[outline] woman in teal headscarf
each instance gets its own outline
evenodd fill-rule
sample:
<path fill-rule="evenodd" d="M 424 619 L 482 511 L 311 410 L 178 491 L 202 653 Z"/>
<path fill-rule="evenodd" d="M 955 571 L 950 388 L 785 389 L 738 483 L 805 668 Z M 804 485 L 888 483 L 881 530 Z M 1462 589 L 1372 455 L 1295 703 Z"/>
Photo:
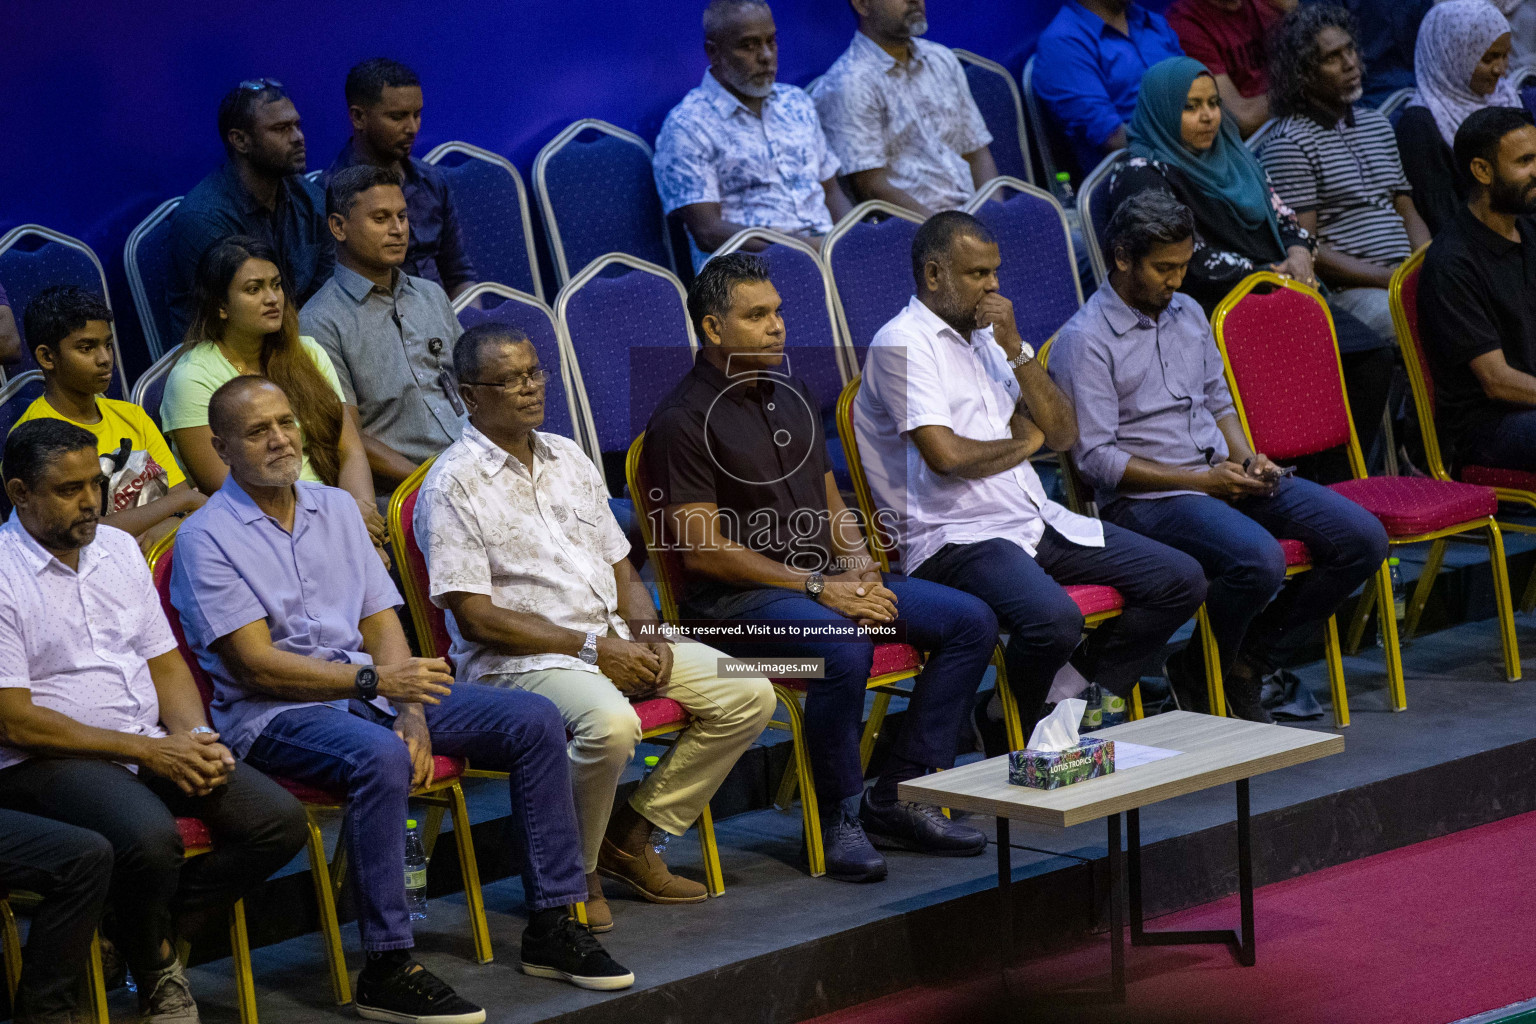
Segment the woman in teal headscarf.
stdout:
<path fill-rule="evenodd" d="M 1110 178 L 1110 209 L 1130 196 L 1154 187 L 1171 193 L 1192 210 L 1196 224 L 1196 250 L 1182 288 L 1210 313 L 1235 284 L 1256 270 L 1271 269 L 1314 285 L 1311 239 L 1273 190 L 1260 164 L 1240 139 L 1235 123 L 1223 117 L 1214 78 L 1199 60 L 1175 56 L 1150 67 L 1142 78 L 1136 110 L 1129 129 L 1129 158 L 1118 165 Z"/>

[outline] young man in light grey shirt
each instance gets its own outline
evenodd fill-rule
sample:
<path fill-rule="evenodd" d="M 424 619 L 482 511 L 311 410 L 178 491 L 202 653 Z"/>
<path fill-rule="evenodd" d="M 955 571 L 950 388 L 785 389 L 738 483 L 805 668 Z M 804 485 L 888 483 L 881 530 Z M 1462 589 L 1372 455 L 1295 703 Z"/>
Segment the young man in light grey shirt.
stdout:
<path fill-rule="evenodd" d="M 305 304 L 300 317 L 302 333 L 313 337 L 330 355 L 350 408 L 354 406 L 378 492 L 384 500 L 421 464 L 456 441 L 466 420 L 451 374 L 453 345 L 462 332 L 448 297 L 439 284 L 401 271 L 410 239 L 406 199 L 394 171 L 364 164 L 339 170 L 331 179 L 327 195 L 328 224 L 338 246 L 336 274 Z"/>

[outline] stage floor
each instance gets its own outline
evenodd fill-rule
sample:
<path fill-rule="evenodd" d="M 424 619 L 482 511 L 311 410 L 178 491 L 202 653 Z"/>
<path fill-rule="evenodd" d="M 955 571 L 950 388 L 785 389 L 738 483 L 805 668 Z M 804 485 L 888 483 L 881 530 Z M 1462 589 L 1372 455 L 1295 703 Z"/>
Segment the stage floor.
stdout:
<path fill-rule="evenodd" d="M 799 816 L 769 809 L 732 816 L 717 825 L 727 884 L 725 896 L 692 907 L 658 907 L 612 894 L 617 928 L 602 941 L 639 979 L 629 992 L 603 996 L 524 976 L 516 968 L 522 918 L 520 882 L 506 878 L 485 887 L 497 959 L 485 967 L 473 963 L 461 896 L 436 898 L 417 933 L 420 959 L 470 998 L 488 1007 L 490 1021 L 798 1021 L 956 971 L 995 946 L 993 854 L 957 860 L 893 853 L 888 881 L 864 887 L 807 877 L 798 867 Z M 1345 663 L 1352 713 L 1344 754 L 1255 779 L 1252 786 L 1257 879 L 1262 884 L 1533 809 L 1536 681 L 1503 682 L 1495 624 L 1485 619 L 1414 640 L 1407 649 L 1409 710 L 1389 711 L 1380 651 L 1370 646 Z M 1055 947 L 1095 927 L 1104 909 L 1104 826 L 1094 823 L 1066 830 L 1013 826 L 1016 917 L 1037 949 Z M 1149 914 L 1183 909 L 1235 891 L 1234 810 L 1231 789 L 1223 788 L 1159 804 L 1142 815 Z M 319 936 L 309 934 L 255 950 L 258 1008 L 267 1024 L 319 1024 L 353 1012 L 331 1004 Z M 227 960 L 193 968 L 193 986 L 206 1020 L 236 1020 Z M 471 796 L 477 821 L 504 813 L 505 795 L 480 782 Z M 670 862 L 697 877 L 698 848 L 691 835 L 674 842 Z M 1322 664 L 1299 670 L 1326 702 Z M 361 963 L 355 925 L 343 930 L 354 971 Z M 1536 628 L 1522 617 L 1519 639 L 1536 653 Z M 131 1013 L 131 996 L 113 993 L 114 1015 Z M 1332 729 L 1331 715 L 1301 728 Z M 259 899 L 250 909 L 253 920 L 264 912 Z"/>

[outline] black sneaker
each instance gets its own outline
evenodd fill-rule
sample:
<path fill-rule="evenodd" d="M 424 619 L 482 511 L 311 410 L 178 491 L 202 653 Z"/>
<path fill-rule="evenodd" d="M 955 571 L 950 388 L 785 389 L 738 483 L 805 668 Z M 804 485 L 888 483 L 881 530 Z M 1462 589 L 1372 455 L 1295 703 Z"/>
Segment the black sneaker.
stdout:
<path fill-rule="evenodd" d="M 1187 649 L 1169 656 L 1165 665 L 1164 673 L 1177 706 L 1180 710 L 1204 714 L 1211 714 L 1203 665 L 1198 668 L 1192 668 L 1191 663 L 1194 659 L 1188 656 Z"/>
<path fill-rule="evenodd" d="M 1261 697 L 1263 683 L 1261 666 L 1240 655 L 1224 680 L 1224 688 L 1227 707 L 1230 715 L 1240 719 L 1266 724 L 1274 724 L 1274 720 L 1263 704 Z"/>
<path fill-rule="evenodd" d="M 580 988 L 603 991 L 624 989 L 634 985 L 634 974 L 612 959 L 590 930 L 567 915 L 544 935 L 536 935 L 531 928 L 524 931 L 521 946 L 521 969 L 527 975 L 568 981 Z"/>
<path fill-rule="evenodd" d="M 399 1024 L 482 1024 L 487 1019 L 485 1010 L 460 997 L 444 982 L 415 962 L 409 960 L 393 971 L 375 975 L 365 969 L 358 977 L 354 1004 L 360 1017 Z"/>
<path fill-rule="evenodd" d="M 984 852 L 987 846 L 986 835 L 979 830 L 946 817 L 937 806 L 901 801 L 882 806 L 870 801 L 870 791 L 866 790 L 861 802 L 860 819 L 871 842 L 878 849 L 906 850 L 941 856 L 973 856 Z"/>

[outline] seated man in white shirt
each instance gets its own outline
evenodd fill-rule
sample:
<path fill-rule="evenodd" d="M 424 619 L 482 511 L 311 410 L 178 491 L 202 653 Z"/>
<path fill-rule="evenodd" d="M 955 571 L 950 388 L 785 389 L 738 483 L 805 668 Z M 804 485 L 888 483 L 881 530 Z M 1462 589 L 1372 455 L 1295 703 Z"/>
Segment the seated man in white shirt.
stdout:
<path fill-rule="evenodd" d="M 102 496 L 96 436 L 74 424 L 49 417 L 20 425 L 6 440 L 3 462 L 6 492 L 16 512 L 0 530 L 0 807 L 51 818 L 104 836 L 114 853 L 109 901 L 116 911 L 115 939 L 138 985 L 140 1009 L 146 1024 L 195 1024 L 199 1015 L 173 945 L 178 933 L 188 938 L 292 858 L 307 839 L 304 813 L 296 799 L 252 767 L 240 765 L 208 724 L 198 691 L 173 635 L 138 544 L 130 534 L 98 523 Z M 213 835 L 214 851 L 185 863 L 176 816 L 200 817 Z"/>
<path fill-rule="evenodd" d="M 936 211 L 959 208 L 998 173 L 989 148 L 992 138 L 972 96 L 960 62 L 947 47 L 921 39 L 928 29 L 924 0 L 850 0 L 860 22 L 850 46 L 814 85 L 812 92 L 827 138 L 857 201 L 882 199 L 927 217 Z"/>
<path fill-rule="evenodd" d="M 876 334 L 867 356 L 853 418 L 860 451 L 877 504 L 894 512 L 906 572 L 976 595 L 991 606 L 1009 640 L 1004 652 L 1009 683 L 1018 699 L 1026 735 L 1041 713 L 1054 677 L 1069 661 L 1082 676 L 1118 696 L 1127 697 L 1139 679 L 1139 669 L 1203 603 L 1207 584 L 1201 565 L 1187 554 L 1108 523 L 1079 516 L 1048 499 L 1028 459 L 1042 447 L 1068 452 L 1079 436 L 1073 406 L 1034 359 L 1034 349 L 1018 334 L 1010 301 L 998 292 L 999 248 L 988 228 L 968 214 L 952 211 L 935 215 L 919 229 L 912 246 L 916 296 Z M 1123 614 L 1099 626 L 1080 647 L 1084 616 L 1062 587 L 1082 584 L 1113 585 L 1125 598 Z"/>
<path fill-rule="evenodd" d="M 711 63 L 701 82 L 668 115 L 657 138 L 653 164 L 656 183 L 666 214 L 677 214 L 687 226 L 694 248 L 695 269 L 731 236 L 748 227 L 770 228 L 814 241 L 826 234 L 851 207 L 836 179 L 838 163 L 828 147 L 814 103 L 800 88 L 777 82 L 778 54 L 776 30 L 771 10 L 763 0 L 712 0 L 704 14 L 704 49 Z"/>
<path fill-rule="evenodd" d="M 593 931 L 607 931 L 613 922 L 598 876 L 622 882 L 651 903 L 700 903 L 708 894 L 702 884 L 672 874 L 650 840 L 654 829 L 679 836 L 693 825 L 738 758 L 762 731 L 776 706 L 772 688 L 764 677 L 718 677 L 719 652 L 694 642 L 671 643 L 655 629 L 657 617 L 651 596 L 628 560 L 630 544 L 610 510 L 600 473 L 573 440 L 534 429 L 543 423 L 546 374 L 529 339 L 508 325 L 488 322 L 463 333 L 454 350 L 454 372 L 470 418 L 462 436 L 434 464 L 423 484 L 415 513 L 414 532 L 428 562 L 431 600 L 447 610 L 453 662 L 462 678 L 541 694 L 556 704 L 569 730 L 574 795 L 588 887 L 587 916 Z M 643 731 L 631 699 L 668 697 L 684 707 L 694 719 L 628 801 L 613 811 L 615 789 Z"/>

